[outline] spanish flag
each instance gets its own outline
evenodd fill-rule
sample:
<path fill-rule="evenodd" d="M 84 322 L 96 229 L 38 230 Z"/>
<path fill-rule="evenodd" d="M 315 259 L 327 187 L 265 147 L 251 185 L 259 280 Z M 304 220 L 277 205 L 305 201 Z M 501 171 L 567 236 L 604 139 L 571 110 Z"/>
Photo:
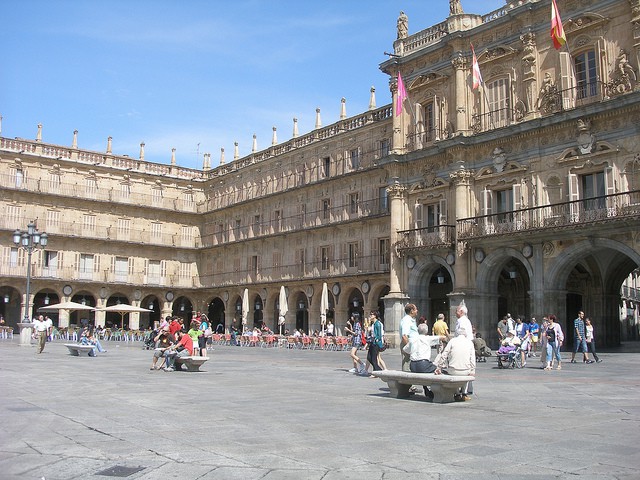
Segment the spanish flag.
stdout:
<path fill-rule="evenodd" d="M 472 57 L 472 86 L 473 90 L 477 89 L 483 82 L 482 76 L 480 70 L 476 55 L 472 44 L 471 43 Z"/>
<path fill-rule="evenodd" d="M 566 38 L 562 23 L 556 2 L 556 0 L 552 0 L 551 11 L 551 29 L 550 33 L 555 49 L 560 49 L 566 42 Z"/>
<path fill-rule="evenodd" d="M 397 83 L 397 87 L 396 110 L 396 116 L 402 115 L 403 107 L 403 103 L 407 96 L 407 92 L 402 78 L 400 72 L 398 72 Z"/>

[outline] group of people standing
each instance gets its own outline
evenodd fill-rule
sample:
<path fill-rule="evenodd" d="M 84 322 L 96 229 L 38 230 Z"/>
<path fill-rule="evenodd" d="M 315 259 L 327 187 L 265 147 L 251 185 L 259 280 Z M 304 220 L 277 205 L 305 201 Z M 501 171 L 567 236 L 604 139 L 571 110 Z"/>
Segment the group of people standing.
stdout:
<path fill-rule="evenodd" d="M 518 316 L 514 321 L 509 313 L 498 322 L 497 329 L 502 348 L 519 346 L 522 357 L 522 366 L 526 365 L 525 355 L 536 357 L 538 344 L 540 344 L 540 358 L 542 364 L 540 368 L 548 371 L 553 369 L 562 370 L 561 348 L 564 342 L 565 337 L 561 326 L 557 321 L 556 315 L 552 314 L 544 317 L 540 326 L 534 317 L 528 322 L 524 322 Z M 589 318 L 584 318 L 584 312 L 580 311 L 573 323 L 574 333 L 574 342 L 571 359 L 571 363 L 576 363 L 575 357 L 579 350 L 583 353 L 583 363 L 589 364 L 602 361 L 597 355 L 593 324 Z M 589 351 L 593 356 L 594 360 L 589 358 Z"/>

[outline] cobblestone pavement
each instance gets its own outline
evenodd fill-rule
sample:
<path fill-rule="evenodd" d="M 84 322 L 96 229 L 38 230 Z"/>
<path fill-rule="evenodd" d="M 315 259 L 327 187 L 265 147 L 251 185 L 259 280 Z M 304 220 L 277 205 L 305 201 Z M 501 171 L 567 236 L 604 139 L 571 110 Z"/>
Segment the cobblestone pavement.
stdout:
<path fill-rule="evenodd" d="M 71 357 L 62 342 L 49 343 L 41 356 L 32 348 L 19 346 L 17 340 L 0 340 L 0 479 L 75 479 L 116 477 L 134 479 L 404 479 L 544 479 L 559 478 L 602 479 L 640 479 L 640 353 L 602 353 L 603 363 L 590 365 L 564 363 L 562 371 L 543 372 L 535 358 L 522 370 L 497 370 L 495 360 L 479 364 L 472 402 L 432 405 L 421 393 L 406 400 L 391 399 L 383 381 L 349 375 L 347 352 L 312 351 L 216 346 L 200 373 L 149 371 L 152 353 L 135 344 L 105 342 L 109 352 L 95 358 Z M 395 350 L 383 354 L 389 368 L 399 368 L 399 352 Z"/>

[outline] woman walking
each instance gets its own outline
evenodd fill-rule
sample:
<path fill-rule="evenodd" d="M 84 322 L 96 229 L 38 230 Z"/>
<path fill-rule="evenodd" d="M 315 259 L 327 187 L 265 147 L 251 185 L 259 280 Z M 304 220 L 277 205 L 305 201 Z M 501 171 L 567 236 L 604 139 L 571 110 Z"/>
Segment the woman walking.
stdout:
<path fill-rule="evenodd" d="M 591 353 L 597 363 L 601 363 L 603 361 L 597 356 L 596 349 L 594 333 L 594 329 L 590 318 L 585 318 L 585 336 L 588 349 Z"/>
<path fill-rule="evenodd" d="M 547 328 L 545 332 L 547 343 L 547 363 L 545 370 L 553 370 L 553 360 L 556 359 L 557 363 L 556 370 L 561 370 L 561 358 L 560 351 L 564 338 L 562 330 L 560 326 L 556 321 L 556 316 L 552 314 L 549 316 Z"/>

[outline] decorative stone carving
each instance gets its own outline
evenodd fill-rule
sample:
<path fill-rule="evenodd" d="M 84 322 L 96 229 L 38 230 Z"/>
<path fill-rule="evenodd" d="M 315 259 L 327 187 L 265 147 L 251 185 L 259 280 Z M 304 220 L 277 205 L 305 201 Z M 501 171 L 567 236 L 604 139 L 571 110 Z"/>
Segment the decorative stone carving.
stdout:
<path fill-rule="evenodd" d="M 549 72 L 546 72 L 542 84 L 536 106 L 539 111 L 544 114 L 549 114 L 558 111 L 561 107 L 562 103 L 561 95 Z"/>
<path fill-rule="evenodd" d="M 497 173 L 502 173 L 504 169 L 506 162 L 506 156 L 504 151 L 501 147 L 497 147 L 492 151 L 493 162 L 494 168 Z"/>
<path fill-rule="evenodd" d="M 591 132 L 591 122 L 587 119 L 577 119 L 577 141 L 579 150 L 581 154 L 587 154 L 592 152 L 594 148 L 596 141 L 595 136 Z"/>
<path fill-rule="evenodd" d="M 408 35 L 408 18 L 406 14 L 402 10 L 397 20 L 397 39 L 405 39 Z"/>
<path fill-rule="evenodd" d="M 605 84 L 605 89 L 606 95 L 610 97 L 620 95 L 632 91 L 637 79 L 634 69 L 628 60 L 627 53 L 621 49 L 619 54 L 615 61 L 613 70 L 610 73 L 611 80 Z"/>

